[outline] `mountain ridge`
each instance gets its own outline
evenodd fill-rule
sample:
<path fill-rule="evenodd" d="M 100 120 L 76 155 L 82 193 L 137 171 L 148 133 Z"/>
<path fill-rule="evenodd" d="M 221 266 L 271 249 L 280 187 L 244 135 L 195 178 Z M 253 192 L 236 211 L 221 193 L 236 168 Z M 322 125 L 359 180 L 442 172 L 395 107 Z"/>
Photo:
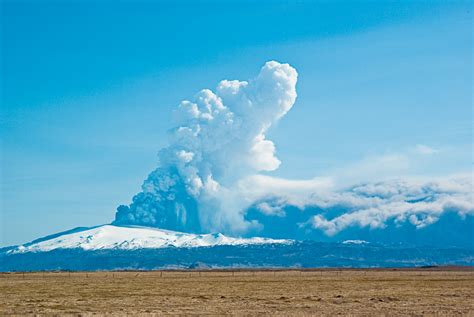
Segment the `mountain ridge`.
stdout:
<path fill-rule="evenodd" d="M 43 237 L 21 245 L 9 247 L 7 253 L 11 254 L 29 252 L 46 252 L 58 249 L 81 249 L 87 251 L 106 249 L 117 249 L 121 250 L 142 249 L 153 249 L 171 247 L 210 247 L 220 245 L 234 245 L 257 244 L 290 243 L 292 240 L 263 238 L 256 237 L 252 238 L 235 238 L 226 236 L 220 233 L 196 234 L 186 233 L 163 229 L 131 225 L 125 226 L 120 226 L 108 224 L 90 227 L 78 227 L 65 231 Z"/>
<path fill-rule="evenodd" d="M 155 228 L 135 226 L 116 226 L 107 224 L 88 228 L 80 227 L 43 237 L 21 245 L 0 249 L 0 272 L 68 270 L 75 271 L 118 270 L 193 269 L 204 267 L 211 269 L 230 268 L 311 268 L 335 267 L 356 268 L 410 267 L 451 265 L 474 266 L 474 249 L 454 247 L 447 248 L 413 245 L 395 244 L 391 245 L 363 240 L 348 240 L 340 242 L 321 242 L 310 240 L 305 241 L 263 238 L 232 238 L 219 233 L 203 234 L 193 234 Z"/>

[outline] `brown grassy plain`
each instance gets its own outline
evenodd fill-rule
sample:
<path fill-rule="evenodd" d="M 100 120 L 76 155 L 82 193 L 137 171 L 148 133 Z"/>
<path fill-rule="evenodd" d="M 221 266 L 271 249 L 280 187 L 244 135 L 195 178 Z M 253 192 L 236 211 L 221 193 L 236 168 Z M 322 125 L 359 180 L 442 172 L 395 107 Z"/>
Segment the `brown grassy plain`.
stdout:
<path fill-rule="evenodd" d="M 111 314 L 158 315 L 178 314 L 221 315 L 228 314 L 251 315 L 404 315 L 463 315 L 474 316 L 474 271 L 470 269 L 457 270 L 319 270 L 297 271 L 232 271 L 135 272 L 13 273 L 0 274 L 0 315 L 48 314 L 93 315 Z"/>

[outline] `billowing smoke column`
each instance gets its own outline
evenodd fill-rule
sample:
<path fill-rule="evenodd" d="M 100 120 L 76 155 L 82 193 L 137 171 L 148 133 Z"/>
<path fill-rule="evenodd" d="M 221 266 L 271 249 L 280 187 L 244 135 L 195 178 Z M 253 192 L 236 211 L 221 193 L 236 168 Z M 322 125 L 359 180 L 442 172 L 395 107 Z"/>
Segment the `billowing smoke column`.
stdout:
<path fill-rule="evenodd" d="M 407 178 L 383 179 L 373 183 L 361 178 L 355 186 L 339 185 L 337 177 L 317 178 L 302 180 L 281 179 L 260 172 L 278 169 L 280 162 L 275 156 L 275 145 L 264 136 L 270 126 L 285 115 L 295 103 L 297 74 L 291 66 L 272 61 L 265 64 L 256 78 L 249 81 L 221 81 L 214 92 L 206 89 L 197 94 L 194 101 L 182 101 L 175 112 L 176 125 L 170 132 L 169 146 L 159 151 L 159 164 L 143 183 L 141 192 L 136 195 L 130 205 L 118 207 L 114 224 L 151 226 L 185 232 L 220 232 L 232 235 L 256 235 L 277 238 L 310 239 L 338 241 L 338 239 L 366 239 L 391 243 L 445 241 L 447 245 L 472 246 L 472 227 L 474 223 L 474 210 L 472 174 L 461 174 L 438 178 Z M 452 233 L 448 240 L 446 230 Z M 349 166 L 348 173 L 354 168 Z"/>
<path fill-rule="evenodd" d="M 215 92 L 205 89 L 199 92 L 193 101 L 182 101 L 176 111 L 177 126 L 170 131 L 170 145 L 159 152 L 159 166 L 150 174 L 142 186 L 142 191 L 135 196 L 129 206 L 118 206 L 114 224 L 130 224 L 151 226 L 189 232 L 214 231 L 237 233 L 246 231 L 252 224 L 244 220 L 243 211 L 250 203 L 238 196 L 236 188 L 239 179 L 263 171 L 276 170 L 281 162 L 275 157 L 275 147 L 272 141 L 267 140 L 265 134 L 269 127 L 287 113 L 294 104 L 296 97 L 297 71 L 289 65 L 271 61 L 265 64 L 256 78 L 250 81 L 224 80 L 220 82 Z"/>

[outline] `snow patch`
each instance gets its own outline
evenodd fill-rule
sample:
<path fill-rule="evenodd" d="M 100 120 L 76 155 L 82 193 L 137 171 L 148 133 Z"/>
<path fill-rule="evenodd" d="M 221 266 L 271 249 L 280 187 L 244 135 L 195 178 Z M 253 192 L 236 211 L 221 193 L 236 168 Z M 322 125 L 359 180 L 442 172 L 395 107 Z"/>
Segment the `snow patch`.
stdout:
<path fill-rule="evenodd" d="M 367 244 L 370 242 L 363 240 L 346 240 L 341 243 L 346 244 L 357 244 L 359 245 L 363 244 Z"/>

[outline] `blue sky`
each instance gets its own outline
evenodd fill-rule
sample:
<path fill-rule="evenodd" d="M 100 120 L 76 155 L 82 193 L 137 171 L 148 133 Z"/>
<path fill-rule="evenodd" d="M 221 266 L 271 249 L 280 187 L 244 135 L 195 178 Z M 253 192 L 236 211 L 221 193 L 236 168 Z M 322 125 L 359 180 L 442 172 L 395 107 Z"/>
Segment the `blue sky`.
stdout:
<path fill-rule="evenodd" d="M 445 1 L 299 1 L 292 5 L 287 1 L 262 1 L 257 4 L 247 1 L 168 1 L 121 2 L 95 1 L 2 1 L 1 77 L 2 83 L 1 110 L 1 246 L 19 243 L 60 230 L 110 222 L 118 205 L 129 203 L 147 175 L 156 165 L 158 149 L 166 144 L 172 109 L 181 99 L 190 98 L 202 88 L 214 88 L 221 79 L 252 79 L 267 60 L 276 60 L 289 63 L 299 71 L 298 98 L 293 110 L 267 135 L 276 144 L 278 156 L 283 163 L 272 175 L 291 178 L 309 178 L 337 173 L 351 178 L 356 172 L 374 178 L 381 174 L 437 176 L 469 171 L 472 167 L 472 42 L 472 3 Z M 420 155 L 424 146 L 434 151 L 432 156 Z M 370 167 L 381 160 L 383 167 L 374 171 Z"/>

